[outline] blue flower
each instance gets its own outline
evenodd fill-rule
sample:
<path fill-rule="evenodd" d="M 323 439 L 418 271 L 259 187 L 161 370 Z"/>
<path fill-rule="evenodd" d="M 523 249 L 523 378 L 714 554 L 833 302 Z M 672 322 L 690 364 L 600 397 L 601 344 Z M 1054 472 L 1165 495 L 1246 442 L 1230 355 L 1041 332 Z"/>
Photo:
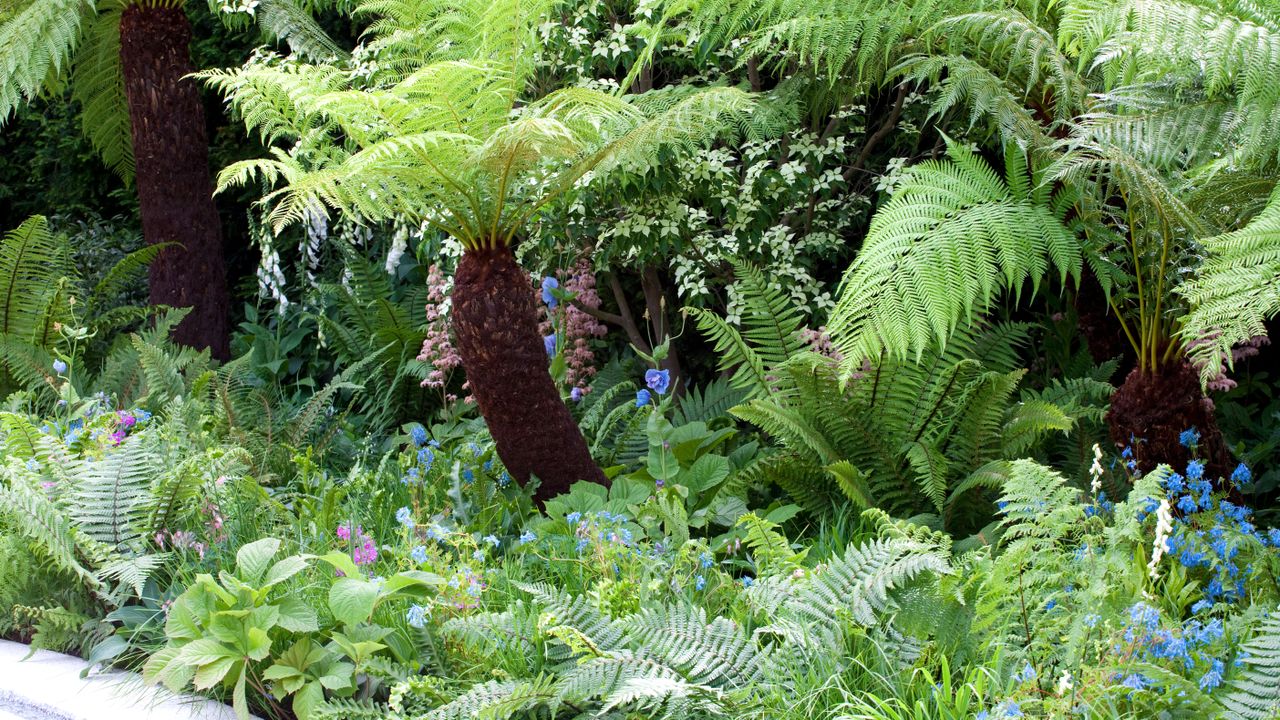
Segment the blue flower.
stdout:
<path fill-rule="evenodd" d="M 55 359 L 52 364 L 52 369 L 59 375 L 63 374 L 67 371 L 68 367 L 67 363 L 60 359 Z"/>
<path fill-rule="evenodd" d="M 575 402 L 581 402 L 583 395 L 581 388 L 575 387 L 571 389 L 570 396 L 571 400 Z"/>
<path fill-rule="evenodd" d="M 1030 682 L 1036 678 L 1037 674 L 1033 666 L 1028 661 L 1024 667 L 1014 678 L 1017 682 L 1022 683 Z"/>
<path fill-rule="evenodd" d="M 410 431 L 410 436 L 415 445 L 420 447 L 426 444 L 428 440 L 428 436 L 426 431 L 423 427 L 415 425 Z"/>
<path fill-rule="evenodd" d="M 1001 717 L 1012 718 L 1023 717 L 1023 714 L 1018 703 L 1012 700 L 1007 700 L 997 707 L 995 711 L 999 712 Z"/>
<path fill-rule="evenodd" d="M 670 370 L 662 370 L 648 369 L 645 374 L 645 380 L 646 386 L 661 395 L 666 393 L 670 385 Z"/>
<path fill-rule="evenodd" d="M 469 484 L 473 482 L 475 478 L 474 473 L 472 469 L 468 468 L 461 473 L 464 483 Z"/>
<path fill-rule="evenodd" d="M 1268 531 L 1268 538 L 1273 547 L 1280 548 L 1280 528 L 1273 528 Z"/>
<path fill-rule="evenodd" d="M 1191 608 L 1192 614 L 1198 614 L 1213 607 L 1213 602 L 1207 599 L 1201 599 L 1194 604 Z"/>
<path fill-rule="evenodd" d="M 1201 690 L 1210 691 L 1216 688 L 1222 684 L 1222 674 L 1224 670 L 1224 666 L 1221 660 L 1213 659 L 1210 670 L 1203 675 L 1199 681 L 1199 686 Z"/>
<path fill-rule="evenodd" d="M 706 580 L 704 576 L 700 575 L 695 577 L 695 591 L 701 591 L 705 588 Z"/>
<path fill-rule="evenodd" d="M 578 523 L 581 517 L 581 513 L 577 511 L 569 512 L 565 517 L 566 522 L 572 525 Z"/>
<path fill-rule="evenodd" d="M 397 510 L 396 515 L 396 521 L 411 531 L 415 526 L 415 522 L 410 508 L 406 506 Z"/>
<path fill-rule="evenodd" d="M 1252 479 L 1251 471 L 1244 463 L 1240 463 L 1233 472 L 1230 479 L 1236 485 L 1241 486 L 1249 484 Z"/>
<path fill-rule="evenodd" d="M 636 393 L 636 408 L 643 407 L 650 404 L 651 400 L 651 396 L 648 390 L 642 389 Z"/>
<path fill-rule="evenodd" d="M 447 537 L 447 532 L 439 524 L 432 524 L 427 531 L 428 538 L 438 541 L 442 541 Z"/>
<path fill-rule="evenodd" d="M 1197 510 L 1196 500 L 1189 495 L 1183 495 L 1178 501 L 1176 506 L 1184 512 L 1193 513 Z"/>
<path fill-rule="evenodd" d="M 750 588 L 755 584 L 755 580 L 750 576 L 743 576 L 741 579 L 744 588 Z"/>
<path fill-rule="evenodd" d="M 700 567 L 704 569 L 710 568 L 713 564 L 713 560 L 712 556 L 705 552 L 699 554 L 699 559 Z"/>
<path fill-rule="evenodd" d="M 544 337 L 544 348 L 548 357 L 554 357 L 556 353 L 557 343 L 557 338 L 555 332 Z"/>
<path fill-rule="evenodd" d="M 1179 438 L 1179 442 L 1185 447 L 1190 448 L 1198 444 L 1201 437 L 1198 431 L 1193 427 L 1180 433 Z"/>
<path fill-rule="evenodd" d="M 1197 460 L 1193 460 L 1188 463 L 1186 470 L 1186 475 L 1188 479 L 1195 481 L 1203 478 L 1205 465 L 1203 461 Z"/>
<path fill-rule="evenodd" d="M 26 469 L 32 472 L 38 472 L 40 469 L 40 464 L 35 458 L 31 458 L 26 461 L 25 465 Z"/>
<path fill-rule="evenodd" d="M 532 531 L 526 530 L 519 536 L 519 542 L 522 544 L 526 544 L 534 541 L 538 538 Z"/>
<path fill-rule="evenodd" d="M 1178 494 L 1184 492 L 1186 488 L 1185 480 L 1179 473 L 1172 473 L 1165 481 L 1165 486 L 1169 493 L 1174 494 Z"/>
<path fill-rule="evenodd" d="M 425 546 L 415 546 L 410 554 L 411 559 L 417 564 L 424 564 L 427 560 L 427 552 Z"/>
<path fill-rule="evenodd" d="M 512 478 L 506 470 L 503 470 L 497 479 L 497 483 L 499 487 L 505 487 L 510 484 Z"/>
<path fill-rule="evenodd" d="M 1126 676 L 1121 680 L 1121 685 L 1135 691 L 1143 690 L 1148 686 L 1149 682 L 1142 674 L 1134 673 Z"/>
<path fill-rule="evenodd" d="M 426 619 L 429 615 L 429 608 L 415 603 L 410 608 L 407 614 L 406 618 L 409 625 L 417 629 L 422 629 L 425 625 Z"/>
<path fill-rule="evenodd" d="M 496 548 L 500 545 L 500 541 L 495 535 L 491 534 L 484 537 L 483 541 Z"/>
<path fill-rule="evenodd" d="M 429 447 L 422 447 L 417 454 L 417 461 L 427 469 L 430 469 L 434 461 L 435 457 L 433 450 Z"/>
<path fill-rule="evenodd" d="M 484 551 L 477 549 L 472 554 L 473 558 L 478 561 L 483 561 L 485 557 Z"/>
<path fill-rule="evenodd" d="M 1095 628 L 1100 621 L 1100 615 L 1092 613 L 1087 615 L 1083 619 L 1083 624 L 1088 628 Z"/>
<path fill-rule="evenodd" d="M 552 291 L 559 288 L 560 284 L 556 278 L 548 276 L 543 278 L 541 285 L 541 299 L 547 307 L 554 310 L 558 304 L 557 299 Z"/>

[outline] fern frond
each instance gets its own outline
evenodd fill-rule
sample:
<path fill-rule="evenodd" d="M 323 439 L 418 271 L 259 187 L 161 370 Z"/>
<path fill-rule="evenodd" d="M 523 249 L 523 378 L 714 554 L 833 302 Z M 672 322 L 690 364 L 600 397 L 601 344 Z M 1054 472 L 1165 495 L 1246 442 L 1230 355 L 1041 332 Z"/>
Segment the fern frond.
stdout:
<path fill-rule="evenodd" d="M 1208 255 L 1193 281 L 1186 284 L 1180 289 L 1193 309 L 1184 320 L 1182 336 L 1200 367 L 1202 382 L 1206 382 L 1218 374 L 1224 362 L 1231 367 L 1233 347 L 1253 337 L 1266 334 L 1265 320 L 1280 314 L 1280 191 L 1276 191 L 1264 211 L 1244 227 L 1232 232 L 1206 239 L 1204 245 Z"/>
<path fill-rule="evenodd" d="M 913 353 L 919 358 L 933 345 L 945 343 L 963 320 L 988 307 L 1000 290 L 1018 290 L 1028 279 L 1034 287 L 1053 265 L 1062 276 L 1079 274 L 1082 261 L 1079 244 L 1050 208 L 1031 197 L 1016 197 L 1013 186 L 973 152 L 953 142 L 948 147 L 950 162 L 928 161 L 911 169 L 892 199 L 875 214 L 862 250 L 844 277 L 841 296 L 830 321 L 831 332 L 850 369 L 884 350 L 898 358 Z M 1025 163 L 1013 150 L 1007 168 L 1010 177 L 1027 174 Z"/>
<path fill-rule="evenodd" d="M 85 20 L 96 9 L 93 0 L 37 0 L 26 3 L 0 25 L 0 71 L 0 124 L 7 120 L 17 107 L 33 99 L 69 67 L 72 55 L 81 36 L 81 27 Z"/>

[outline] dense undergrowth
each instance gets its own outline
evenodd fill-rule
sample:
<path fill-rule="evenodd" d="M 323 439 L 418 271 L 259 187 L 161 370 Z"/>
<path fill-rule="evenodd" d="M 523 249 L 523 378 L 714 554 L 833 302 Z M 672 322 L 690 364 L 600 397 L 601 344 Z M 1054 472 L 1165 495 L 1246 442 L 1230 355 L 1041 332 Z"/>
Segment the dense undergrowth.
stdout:
<path fill-rule="evenodd" d="M 0 112 L 32 99 L 67 106 L 46 118 L 26 108 L 10 136 L 31 173 L 5 168 L 3 201 L 58 206 L 11 225 L 0 251 L 0 635 L 140 672 L 147 681 L 208 694 L 266 719 L 709 719 L 1280 718 L 1280 404 L 1267 330 L 1279 310 L 1280 9 L 1247 0 L 982 1 L 335 0 L 175 3 L 197 28 L 196 61 L 236 65 L 194 75 L 253 140 L 220 126 L 213 145 L 227 230 L 257 268 L 242 279 L 230 360 L 173 341 L 191 312 L 147 301 L 147 268 L 173 246 L 140 236 L 131 206 L 115 217 L 134 169 L 111 42 L 122 12 L 112 3 L 32 0 L 0 5 Z M 96 149 L 121 176 L 94 188 L 36 190 L 29 174 Z M 584 459 L 595 478 L 553 494 L 537 475 Z M 78 107 L 88 136 L 78 145 L 64 130 Z M 56 177 L 104 175 L 81 157 Z"/>

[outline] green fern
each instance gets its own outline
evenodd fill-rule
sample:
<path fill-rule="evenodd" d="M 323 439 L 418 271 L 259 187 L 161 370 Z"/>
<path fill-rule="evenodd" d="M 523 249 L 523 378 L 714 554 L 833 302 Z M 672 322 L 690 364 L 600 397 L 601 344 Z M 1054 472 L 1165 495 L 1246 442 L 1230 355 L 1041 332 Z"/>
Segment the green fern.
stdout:
<path fill-rule="evenodd" d="M 1280 685 L 1275 682 L 1277 675 L 1280 671 L 1280 613 L 1273 611 L 1258 622 L 1252 639 L 1242 645 L 1242 669 L 1217 699 L 1229 718 L 1233 720 L 1263 720 L 1276 717 L 1280 710 Z"/>
<path fill-rule="evenodd" d="M 1219 373 L 1224 363 L 1231 367 L 1232 347 L 1255 336 L 1266 334 L 1264 321 L 1280 313 L 1280 191 L 1276 191 L 1266 209 L 1246 226 L 1233 232 L 1206 239 L 1204 243 L 1208 255 L 1195 280 L 1181 288 L 1192 308 L 1184 323 L 1182 335 L 1191 345 L 1191 356 L 1199 361 L 1202 380 L 1207 381 Z"/>
<path fill-rule="evenodd" d="M 1034 288 L 1053 265 L 1064 280 L 1068 273 L 1078 278 L 1083 263 L 1078 242 L 1062 222 L 1066 207 L 1046 190 L 1041 177 L 1029 175 L 1025 158 L 1015 150 L 1006 154 L 1005 179 L 973 152 L 952 141 L 948 146 L 949 162 L 927 161 L 909 170 L 891 200 L 876 213 L 861 251 L 844 277 L 843 291 L 830 321 L 831 332 L 851 371 L 866 358 L 877 358 L 883 350 L 899 358 L 913 353 L 918 359 L 929 349 L 950 339 L 961 322 L 988 308 L 1000 290 L 1018 291 L 1029 280 Z"/>

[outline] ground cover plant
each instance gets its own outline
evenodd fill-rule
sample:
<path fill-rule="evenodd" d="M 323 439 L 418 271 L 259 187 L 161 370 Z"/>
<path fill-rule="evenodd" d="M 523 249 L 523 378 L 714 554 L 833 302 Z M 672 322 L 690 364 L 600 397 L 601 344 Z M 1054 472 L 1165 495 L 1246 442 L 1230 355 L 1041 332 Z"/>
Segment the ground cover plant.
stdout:
<path fill-rule="evenodd" d="M 195 2 L 19 0 L 0 5 L 0 151 L 31 166 L 3 168 L 0 202 L 41 213 L 5 219 L 0 263 L 0 635 L 84 657 L 87 670 L 129 668 L 147 682 L 222 699 L 241 717 L 317 719 L 828 718 L 1280 718 L 1280 424 L 1270 336 L 1280 304 L 1280 6 L 1242 0 L 915 0 L 899 3 L 688 0 L 275 0 Z M 43 172 L 84 182 L 42 187 Z"/>

